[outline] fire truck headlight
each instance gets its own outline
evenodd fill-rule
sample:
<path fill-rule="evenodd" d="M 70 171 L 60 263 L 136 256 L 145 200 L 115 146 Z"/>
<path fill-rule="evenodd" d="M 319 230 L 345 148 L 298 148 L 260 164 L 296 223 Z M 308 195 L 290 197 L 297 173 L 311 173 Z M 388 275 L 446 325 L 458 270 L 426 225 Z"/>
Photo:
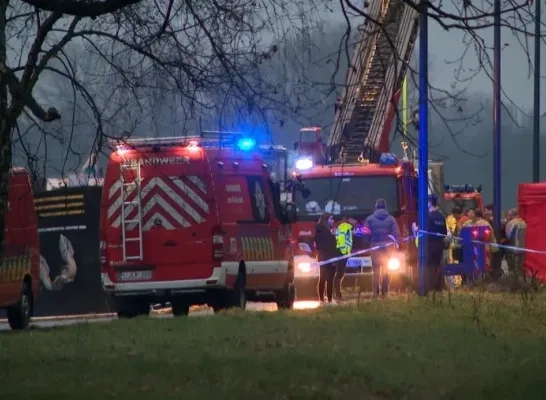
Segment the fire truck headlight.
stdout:
<path fill-rule="evenodd" d="M 295 163 L 295 165 L 296 169 L 301 170 L 305 170 L 309 169 L 313 167 L 313 162 L 311 159 L 307 158 L 301 158 L 303 159 L 298 159 Z"/>
<path fill-rule="evenodd" d="M 401 264 L 399 258 L 396 257 L 392 257 L 388 259 L 387 266 L 388 270 L 392 271 L 396 271 L 400 269 Z"/>
<path fill-rule="evenodd" d="M 301 263 L 297 263 L 297 267 L 299 271 L 306 273 L 310 272 L 311 270 L 311 263 L 307 262 L 299 262 Z"/>

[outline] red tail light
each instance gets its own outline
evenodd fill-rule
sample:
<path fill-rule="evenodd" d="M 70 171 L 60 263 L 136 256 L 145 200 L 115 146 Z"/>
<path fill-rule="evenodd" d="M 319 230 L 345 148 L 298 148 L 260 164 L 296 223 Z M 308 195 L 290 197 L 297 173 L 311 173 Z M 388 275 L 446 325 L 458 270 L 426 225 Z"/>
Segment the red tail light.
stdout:
<path fill-rule="evenodd" d="M 212 257 L 214 266 L 220 266 L 220 265 L 224 258 L 224 233 L 221 225 L 215 225 L 212 230 Z"/>

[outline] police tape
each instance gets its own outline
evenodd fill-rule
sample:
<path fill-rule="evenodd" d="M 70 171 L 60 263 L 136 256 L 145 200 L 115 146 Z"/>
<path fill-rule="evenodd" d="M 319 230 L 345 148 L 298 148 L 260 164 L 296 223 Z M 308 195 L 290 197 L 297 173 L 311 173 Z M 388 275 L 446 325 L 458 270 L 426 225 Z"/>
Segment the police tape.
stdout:
<path fill-rule="evenodd" d="M 397 240 L 391 237 L 391 241 L 383 244 L 378 245 L 349 254 L 335 257 L 315 263 L 315 265 L 320 266 L 330 264 L 342 260 L 351 258 L 356 256 L 360 256 L 366 254 L 379 250 L 384 250 L 390 247 L 395 247 L 397 248 L 399 244 L 407 242 L 417 237 L 416 235 L 406 237 Z"/>
<path fill-rule="evenodd" d="M 477 240 L 471 240 L 471 243 L 483 245 L 486 245 L 497 248 L 517 252 L 524 252 L 533 254 L 537 254 L 546 255 L 546 251 L 532 249 L 521 247 L 507 245 L 495 243 L 486 242 Z M 423 231 L 418 231 L 419 236 L 427 235 L 441 237 L 445 239 L 450 239 L 454 241 L 463 241 L 462 238 L 450 235 L 444 235 L 439 233 Z"/>
<path fill-rule="evenodd" d="M 448 239 L 456 241 L 462 241 L 462 239 L 458 237 L 450 235 L 445 235 L 433 232 L 419 230 L 416 234 L 396 240 L 392 238 L 391 242 L 386 243 L 361 250 L 345 255 L 335 257 L 315 263 L 312 263 L 318 266 L 326 265 L 357 256 L 360 256 L 368 254 L 378 250 L 384 250 L 390 247 L 398 247 L 399 244 L 407 242 L 413 239 L 419 238 L 425 235 L 441 237 L 445 239 Z M 524 252 L 534 254 L 546 255 L 546 251 L 542 251 L 514 246 L 492 243 L 476 240 L 471 240 L 471 242 L 475 244 L 486 245 L 497 248 L 518 252 Z"/>

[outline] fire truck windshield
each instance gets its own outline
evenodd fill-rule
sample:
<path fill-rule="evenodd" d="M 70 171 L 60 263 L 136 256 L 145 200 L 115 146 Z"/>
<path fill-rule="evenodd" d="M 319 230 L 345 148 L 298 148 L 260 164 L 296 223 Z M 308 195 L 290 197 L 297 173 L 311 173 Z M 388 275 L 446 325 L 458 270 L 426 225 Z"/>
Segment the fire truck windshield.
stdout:
<path fill-rule="evenodd" d="M 335 215 L 360 216 L 370 214 L 375 208 L 375 202 L 380 198 L 385 199 L 391 212 L 398 209 L 397 181 L 395 177 L 387 176 L 360 176 L 358 177 L 320 178 L 309 178 L 305 180 L 305 190 L 296 193 L 296 203 L 298 210 L 298 218 L 302 220 L 314 220 L 324 212 L 329 212 Z"/>

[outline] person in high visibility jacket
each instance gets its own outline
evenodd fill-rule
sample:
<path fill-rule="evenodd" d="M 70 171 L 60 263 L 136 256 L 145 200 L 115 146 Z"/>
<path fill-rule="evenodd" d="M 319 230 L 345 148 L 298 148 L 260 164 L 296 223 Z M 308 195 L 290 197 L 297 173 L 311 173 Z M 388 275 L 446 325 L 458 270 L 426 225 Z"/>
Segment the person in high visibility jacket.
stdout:
<path fill-rule="evenodd" d="M 519 215 L 518 210 L 514 208 L 508 211 L 507 218 L 506 229 L 507 245 L 523 249 L 525 248 L 525 236 L 527 227 L 526 223 Z M 524 250 L 507 249 L 505 254 L 509 272 L 514 278 L 522 277 L 525 282 L 526 278 L 524 268 Z"/>
<path fill-rule="evenodd" d="M 351 254 L 353 243 L 353 226 L 347 217 L 343 217 L 342 221 L 337 228 L 336 233 L 336 247 L 341 256 Z M 341 291 L 341 285 L 345 272 L 346 260 L 340 260 L 337 264 L 334 279 L 334 283 L 335 297 L 336 301 L 342 301 L 343 297 Z"/>
<path fill-rule="evenodd" d="M 462 209 L 457 206 L 453 208 L 451 213 L 446 219 L 447 228 L 452 235 L 456 235 L 457 231 L 457 226 L 460 219 L 462 215 Z"/>
<path fill-rule="evenodd" d="M 447 231 L 451 235 L 451 239 L 449 244 L 449 248 L 445 251 L 446 264 L 453 264 L 458 263 L 455 256 L 457 237 L 458 235 L 458 224 L 460 219 L 462 215 L 462 210 L 460 206 L 455 206 L 452 210 L 451 214 L 446 218 Z M 459 286 L 462 282 L 462 278 L 459 274 L 454 276 L 450 276 L 446 278 L 447 283 L 451 288 Z"/>

